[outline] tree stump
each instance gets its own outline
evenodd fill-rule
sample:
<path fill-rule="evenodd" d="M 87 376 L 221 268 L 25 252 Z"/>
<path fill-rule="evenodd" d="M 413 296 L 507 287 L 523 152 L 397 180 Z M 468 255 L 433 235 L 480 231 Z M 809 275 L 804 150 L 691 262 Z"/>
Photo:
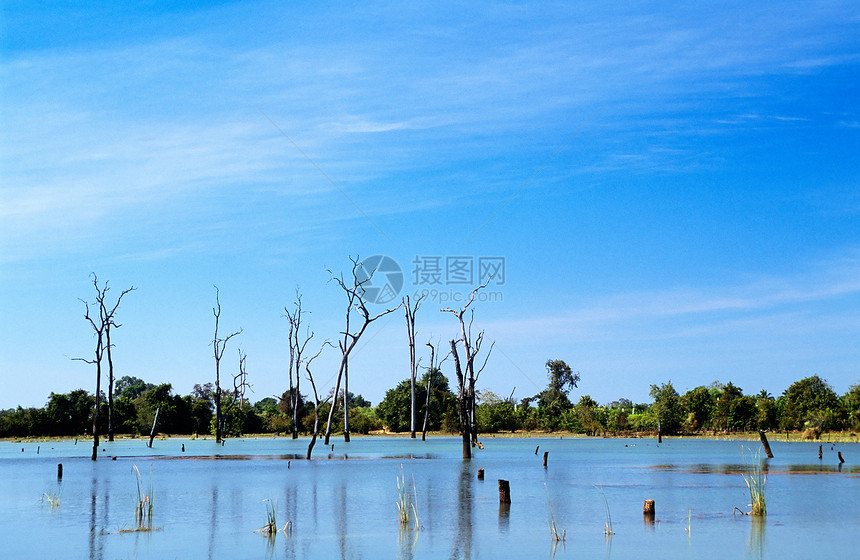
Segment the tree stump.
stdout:
<path fill-rule="evenodd" d="M 772 458 L 774 457 L 771 450 L 770 446 L 764 431 L 759 429 L 760 438 L 761 442 L 764 447 L 764 449 L 768 458 Z"/>
<path fill-rule="evenodd" d="M 543 467 L 545 468 L 547 467 L 548 455 L 548 451 L 545 451 L 543 457 Z"/>
<path fill-rule="evenodd" d="M 653 522 L 655 515 L 655 501 L 652 499 L 645 499 L 643 506 L 643 513 L 645 520 Z"/>
<path fill-rule="evenodd" d="M 63 467 L 62 463 L 59 463 L 57 466 L 57 476 L 58 480 L 62 480 L 63 474 Z"/>
<path fill-rule="evenodd" d="M 819 445 L 818 456 L 819 460 L 822 460 L 823 455 L 822 452 L 822 445 Z"/>
<path fill-rule="evenodd" d="M 499 497 L 500 503 L 511 503 L 510 492 L 510 486 L 508 480 L 498 479 Z"/>
<path fill-rule="evenodd" d="M 842 455 L 841 451 L 838 451 L 838 456 L 840 464 L 844 463 L 845 461 Z"/>
<path fill-rule="evenodd" d="M 480 480 L 484 480 L 484 470 L 483 468 L 479 468 L 477 474 L 477 479 Z"/>

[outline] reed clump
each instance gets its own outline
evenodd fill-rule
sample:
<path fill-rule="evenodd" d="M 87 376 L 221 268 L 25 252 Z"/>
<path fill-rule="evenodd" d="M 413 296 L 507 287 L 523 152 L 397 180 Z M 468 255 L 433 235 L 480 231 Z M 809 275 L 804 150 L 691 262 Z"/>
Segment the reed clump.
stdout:
<path fill-rule="evenodd" d="M 742 475 L 750 494 L 750 511 L 745 513 L 748 515 L 757 516 L 766 516 L 766 504 L 765 487 L 767 477 L 763 470 L 759 451 L 753 456 L 751 456 L 750 472 Z"/>
<path fill-rule="evenodd" d="M 51 490 L 44 492 L 40 500 L 41 501 L 49 504 L 52 510 L 60 507 L 61 489 Z"/>
<path fill-rule="evenodd" d="M 292 525 L 291 521 L 287 521 L 285 525 L 279 531 L 277 522 L 277 502 L 272 500 L 267 499 L 262 501 L 266 504 L 267 517 L 267 521 L 265 525 L 254 531 L 269 539 L 275 539 L 278 532 L 281 532 L 288 536 L 291 533 Z"/>
<path fill-rule="evenodd" d="M 551 538 L 554 543 L 562 542 L 566 542 L 566 532 L 564 529 L 559 533 L 555 520 L 552 505 L 548 488 L 545 483 L 545 488 L 547 495 L 548 504 L 550 516 L 550 520 L 549 525 L 550 526 Z"/>
<path fill-rule="evenodd" d="M 417 503 L 414 477 L 413 475 L 411 490 L 406 482 L 405 475 L 402 464 L 400 475 L 396 477 L 397 482 L 398 498 L 396 503 L 398 510 L 400 526 L 404 528 L 411 528 L 419 529 L 417 510 Z"/>
<path fill-rule="evenodd" d="M 144 487 L 141 474 L 137 466 L 134 464 L 133 469 L 136 478 L 138 501 L 135 510 L 135 518 L 137 526 L 136 530 L 147 530 L 151 529 L 152 523 L 152 516 L 154 507 L 153 498 L 153 492 L 151 472 L 150 467 L 150 479 L 148 491 Z"/>

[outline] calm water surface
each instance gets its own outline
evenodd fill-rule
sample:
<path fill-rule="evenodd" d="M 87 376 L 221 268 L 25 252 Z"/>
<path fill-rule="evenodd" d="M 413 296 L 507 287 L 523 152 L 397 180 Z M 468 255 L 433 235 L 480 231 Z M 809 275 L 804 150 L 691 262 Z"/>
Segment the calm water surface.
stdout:
<path fill-rule="evenodd" d="M 219 447 L 211 440 L 174 439 L 155 442 L 152 450 L 139 440 L 104 443 L 101 459 L 90 462 L 91 442 L 0 443 L 0 558 L 403 558 L 761 558 L 856 557 L 860 531 L 860 444 L 825 444 L 823 460 L 818 459 L 818 443 L 771 442 L 775 458 L 767 461 L 767 517 L 763 520 L 732 514 L 735 506 L 747 511 L 749 498 L 741 473 L 760 446 L 757 442 L 686 440 L 606 439 L 556 438 L 485 438 L 471 461 L 462 461 L 459 438 L 433 438 L 427 441 L 389 438 L 354 438 L 349 445 L 334 439 L 334 451 L 318 442 L 312 462 L 303 460 L 308 439 L 232 439 Z M 420 531 L 401 531 L 397 515 L 397 482 L 401 468 L 416 487 Z M 135 527 L 136 488 L 135 464 L 153 490 L 155 532 L 121 532 Z M 269 540 L 254 532 L 267 521 L 265 500 L 276 502 L 279 524 L 292 521 L 292 534 Z M 510 480 L 512 505 L 499 505 L 497 481 Z M 656 500 L 655 523 L 642 520 L 643 500 Z M 567 540 L 554 546 L 548 527 L 552 516 Z M 59 508 L 39 500 L 45 492 L 61 494 Z M 614 536 L 604 536 L 608 505 Z M 57 480 L 57 462 L 65 468 L 61 484 Z M 476 480 L 477 469 L 485 468 L 485 481 Z M 840 468 L 836 451 L 841 451 L 847 462 Z M 542 466 L 544 451 L 549 451 L 547 469 Z"/>

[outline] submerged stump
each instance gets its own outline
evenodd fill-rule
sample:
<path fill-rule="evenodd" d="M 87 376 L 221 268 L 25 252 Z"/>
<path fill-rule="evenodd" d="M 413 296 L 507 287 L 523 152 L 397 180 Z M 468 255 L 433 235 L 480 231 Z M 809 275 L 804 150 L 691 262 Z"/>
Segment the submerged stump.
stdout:
<path fill-rule="evenodd" d="M 484 480 L 484 470 L 483 468 L 479 468 L 477 472 L 477 479 L 480 480 Z"/>
<path fill-rule="evenodd" d="M 500 503 L 511 503 L 510 492 L 510 485 L 508 480 L 498 479 L 499 497 Z"/>
<path fill-rule="evenodd" d="M 761 442 L 764 447 L 764 449 L 768 458 L 773 458 L 774 456 L 769 445 L 767 438 L 763 430 L 759 430 L 760 438 Z"/>
<path fill-rule="evenodd" d="M 655 517 L 655 501 L 652 499 L 645 499 L 643 506 L 643 515 L 646 522 L 653 522 Z"/>

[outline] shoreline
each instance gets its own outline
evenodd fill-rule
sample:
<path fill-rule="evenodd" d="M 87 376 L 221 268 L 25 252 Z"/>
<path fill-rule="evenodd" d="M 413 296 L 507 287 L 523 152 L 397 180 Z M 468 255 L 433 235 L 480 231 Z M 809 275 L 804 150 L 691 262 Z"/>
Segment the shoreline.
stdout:
<path fill-rule="evenodd" d="M 589 436 L 585 434 L 568 432 L 508 432 L 506 433 L 479 433 L 479 440 L 500 438 L 535 439 L 557 438 L 596 439 L 658 439 L 655 433 L 630 433 Z M 795 443 L 802 442 L 823 444 L 828 443 L 860 443 L 860 437 L 857 433 L 849 431 L 824 433 L 817 439 L 808 439 L 803 437 L 801 432 L 767 432 L 769 441 Z M 759 432 L 737 432 L 733 433 L 666 435 L 662 436 L 664 440 L 673 440 L 694 439 L 713 440 L 760 441 Z M 17 444 L 26 443 L 59 442 L 77 440 L 81 443 L 92 443 L 91 436 L 44 436 L 20 438 L 0 438 L 0 442 Z M 240 439 L 290 439 L 291 435 L 287 433 L 272 433 L 246 434 L 239 436 L 225 437 L 225 441 Z M 366 434 L 350 434 L 350 438 L 408 438 L 411 432 L 390 432 L 379 431 Z M 214 435 L 180 434 L 159 434 L 154 438 L 161 441 L 173 439 L 192 440 L 215 440 Z M 129 434 L 115 434 L 114 441 L 142 440 L 148 442 L 149 436 L 140 436 Z M 446 432 L 427 432 L 427 438 L 452 437 L 460 437 L 459 434 Z M 311 434 L 300 434 L 299 440 L 309 438 Z M 110 442 L 100 435 L 100 445 Z M 331 436 L 342 438 L 342 432 Z M 418 434 L 415 439 L 421 439 Z"/>

